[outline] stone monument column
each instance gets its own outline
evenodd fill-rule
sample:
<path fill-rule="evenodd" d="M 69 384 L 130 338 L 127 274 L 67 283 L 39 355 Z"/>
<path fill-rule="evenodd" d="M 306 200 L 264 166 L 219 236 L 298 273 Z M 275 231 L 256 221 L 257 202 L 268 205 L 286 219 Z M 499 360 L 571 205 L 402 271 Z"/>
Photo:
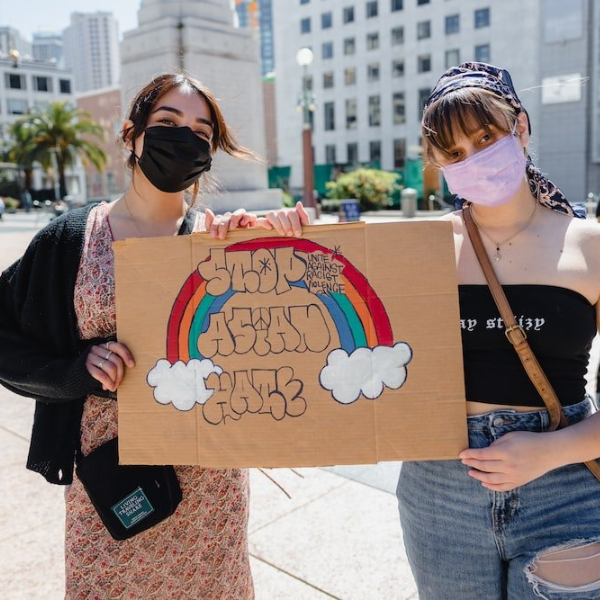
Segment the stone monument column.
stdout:
<path fill-rule="evenodd" d="M 266 150 L 264 131 L 264 112 L 258 41 L 251 30 L 234 27 L 234 10 L 229 0 L 142 0 L 138 15 L 138 28 L 124 33 L 121 48 L 121 81 L 124 113 L 138 90 L 156 74 L 182 70 L 206 84 L 215 93 L 227 122 L 241 143 L 264 158 Z M 203 201 L 219 212 L 245 207 L 249 211 L 281 207 L 281 190 L 268 189 L 266 164 L 254 161 L 241 161 L 219 152 L 213 162 L 212 171 L 219 180 L 222 192 L 203 196 Z"/>

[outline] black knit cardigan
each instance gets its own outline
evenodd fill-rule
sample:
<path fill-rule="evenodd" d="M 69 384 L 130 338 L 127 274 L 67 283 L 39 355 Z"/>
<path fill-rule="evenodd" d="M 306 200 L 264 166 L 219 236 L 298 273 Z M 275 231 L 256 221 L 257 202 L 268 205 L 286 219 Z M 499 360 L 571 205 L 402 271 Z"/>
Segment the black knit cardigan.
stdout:
<path fill-rule="evenodd" d="M 90 375 L 84 365 L 91 346 L 108 339 L 80 340 L 74 304 L 74 289 L 85 236 L 85 230 L 90 206 L 69 212 L 53 221 L 35 236 L 22 258 L 5 270 L 0 277 L 0 383 L 13 392 L 36 400 L 34 419 L 27 468 L 43 475 L 48 482 L 65 485 L 72 483 L 75 458 L 80 442 L 80 429 L 84 399 L 90 394 L 113 397 L 117 396 L 102 390 L 101 384 Z M 196 210 L 189 210 L 178 234 L 191 234 L 196 217 Z"/>

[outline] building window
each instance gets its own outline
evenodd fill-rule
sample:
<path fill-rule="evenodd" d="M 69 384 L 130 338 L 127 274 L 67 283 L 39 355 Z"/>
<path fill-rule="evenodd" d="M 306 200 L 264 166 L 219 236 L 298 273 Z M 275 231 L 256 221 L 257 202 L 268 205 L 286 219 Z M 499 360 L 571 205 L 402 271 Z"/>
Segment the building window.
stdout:
<path fill-rule="evenodd" d="M 52 92 L 52 82 L 50 78 L 41 76 L 33 76 L 33 86 L 34 90 L 41 92 Z"/>
<path fill-rule="evenodd" d="M 418 116 L 420 122 L 421 117 L 425 104 L 431 93 L 431 88 L 423 88 L 418 90 L 418 105 L 419 114 Z"/>
<path fill-rule="evenodd" d="M 346 129 L 355 129 L 357 125 L 357 103 L 356 99 L 346 99 L 345 105 L 346 115 Z"/>
<path fill-rule="evenodd" d="M 301 34 L 306 34 L 311 32 L 311 21 L 309 17 L 301 19 L 300 24 L 300 30 Z"/>
<path fill-rule="evenodd" d="M 356 82 L 356 68 L 354 67 L 347 67 L 344 71 L 344 77 L 345 85 L 354 85 Z"/>
<path fill-rule="evenodd" d="M 490 44 L 484 44 L 480 45 L 475 45 L 475 61 L 480 62 L 484 62 L 489 63 L 491 59 Z"/>
<path fill-rule="evenodd" d="M 417 5 L 419 6 L 423 5 L 431 3 L 430 2 L 430 0 L 417 0 Z"/>
<path fill-rule="evenodd" d="M 369 162 L 374 163 L 380 162 L 381 158 L 381 143 L 378 139 L 377 141 L 370 141 L 369 146 Z"/>
<path fill-rule="evenodd" d="M 422 21 L 417 23 L 417 39 L 425 39 L 431 37 L 431 23 L 428 19 L 427 21 Z"/>
<path fill-rule="evenodd" d="M 323 88 L 330 88 L 334 87 L 334 74 L 333 70 L 328 72 L 324 72 L 323 75 Z"/>
<path fill-rule="evenodd" d="M 71 92 L 71 82 L 70 80 L 60 79 L 59 81 L 59 85 L 60 93 L 63 94 L 70 94 Z"/>
<path fill-rule="evenodd" d="M 332 27 L 332 14 L 333 13 L 329 12 L 327 13 L 323 13 L 321 16 L 321 25 L 322 29 L 327 29 Z"/>
<path fill-rule="evenodd" d="M 367 50 L 373 50 L 379 48 L 379 34 L 376 32 L 372 33 L 367 34 L 366 42 L 367 48 Z"/>
<path fill-rule="evenodd" d="M 431 54 L 422 55 L 418 56 L 418 73 L 422 73 L 431 71 Z"/>
<path fill-rule="evenodd" d="M 460 26 L 459 14 L 455 14 L 453 15 L 449 15 L 445 17 L 445 32 L 447 35 L 454 34 L 459 32 Z"/>
<path fill-rule="evenodd" d="M 378 1 L 376 0 L 371 0 L 366 3 L 366 18 L 370 18 L 377 17 L 378 15 Z"/>
<path fill-rule="evenodd" d="M 347 163 L 353 165 L 358 163 L 358 143 L 347 143 Z"/>
<path fill-rule="evenodd" d="M 398 139 L 394 139 L 393 141 L 394 169 L 400 169 L 405 167 L 406 150 L 406 141 L 403 137 Z"/>
<path fill-rule="evenodd" d="M 380 97 L 378 94 L 373 96 L 369 96 L 368 102 L 369 120 L 369 126 L 380 126 L 381 116 Z"/>
<path fill-rule="evenodd" d="M 372 82 L 379 81 L 380 75 L 380 70 L 379 63 L 371 63 L 367 65 L 367 81 Z"/>
<path fill-rule="evenodd" d="M 26 89 L 25 77 L 26 76 L 12 73 L 6 73 L 5 75 L 6 87 L 9 89 Z"/>
<path fill-rule="evenodd" d="M 403 0 L 391 0 L 391 12 L 399 11 L 403 9 Z"/>
<path fill-rule="evenodd" d="M 28 106 L 27 101 L 22 99 L 8 98 L 7 101 L 7 110 L 8 114 L 17 115 L 25 115 L 28 111 Z"/>
<path fill-rule="evenodd" d="M 404 28 L 401 26 L 391 29 L 391 45 L 400 45 L 404 43 Z"/>
<path fill-rule="evenodd" d="M 325 162 L 328 164 L 335 164 L 336 162 L 336 146 L 334 145 L 326 145 L 325 148 Z"/>
<path fill-rule="evenodd" d="M 325 131 L 333 131 L 335 128 L 335 111 L 333 102 L 325 102 L 324 105 L 324 127 Z"/>
<path fill-rule="evenodd" d="M 395 92 L 393 95 L 393 124 L 401 124 L 405 123 L 405 96 L 404 92 Z"/>
<path fill-rule="evenodd" d="M 356 50 L 355 39 L 354 37 L 350 38 L 345 38 L 344 41 L 344 54 L 347 55 L 351 55 L 355 54 Z"/>
<path fill-rule="evenodd" d="M 404 60 L 402 59 L 397 59 L 392 61 L 392 77 L 400 77 L 404 76 Z"/>
<path fill-rule="evenodd" d="M 456 66 L 460 64 L 460 49 L 452 49 L 445 52 L 445 68 L 447 69 Z"/>
<path fill-rule="evenodd" d="M 329 59 L 333 58 L 333 42 L 326 42 L 322 44 L 322 58 L 325 59 Z"/>
<path fill-rule="evenodd" d="M 483 9 L 479 9 L 474 11 L 474 25 L 476 29 L 479 28 L 488 27 L 490 24 L 490 10 L 488 7 Z"/>
<path fill-rule="evenodd" d="M 355 18 L 354 13 L 354 7 L 352 6 L 350 7 L 345 7 L 343 10 L 343 23 L 345 24 L 349 23 L 354 22 Z"/>
<path fill-rule="evenodd" d="M 309 4 L 310 0 L 300 0 L 300 4 L 302 5 Z"/>

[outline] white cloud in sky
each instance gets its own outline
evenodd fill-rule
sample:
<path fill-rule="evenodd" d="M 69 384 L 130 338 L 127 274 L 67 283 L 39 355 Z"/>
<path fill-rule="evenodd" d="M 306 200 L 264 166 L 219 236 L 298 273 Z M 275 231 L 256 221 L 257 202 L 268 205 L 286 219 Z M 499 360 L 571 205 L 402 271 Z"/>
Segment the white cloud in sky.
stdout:
<path fill-rule="evenodd" d="M 147 378 L 148 384 L 154 388 L 154 399 L 161 404 L 173 404 L 178 410 L 185 411 L 192 409 L 196 403 L 203 404 L 214 394 L 214 390 L 206 387 L 206 378 L 212 373 L 221 374 L 223 370 L 208 359 L 191 359 L 187 364 L 180 360 L 173 364 L 165 359 L 159 359 L 156 364 L 149 372 Z"/>
<path fill-rule="evenodd" d="M 361 394 L 369 399 L 374 399 L 380 396 L 384 388 L 398 389 L 404 384 L 407 374 L 406 366 L 412 358 L 412 351 L 409 345 L 403 342 L 398 342 L 393 347 L 385 346 L 378 346 L 374 348 L 358 348 L 349 355 L 344 349 L 335 349 L 328 355 L 327 364 L 320 372 L 320 383 L 325 389 L 330 390 L 335 400 L 344 404 L 349 404 L 357 400 Z"/>

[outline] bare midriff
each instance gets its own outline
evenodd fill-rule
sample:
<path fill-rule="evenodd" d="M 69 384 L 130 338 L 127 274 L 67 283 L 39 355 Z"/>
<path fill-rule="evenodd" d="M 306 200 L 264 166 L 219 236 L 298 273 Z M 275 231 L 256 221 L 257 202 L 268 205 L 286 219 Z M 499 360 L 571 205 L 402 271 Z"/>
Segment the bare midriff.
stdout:
<path fill-rule="evenodd" d="M 492 404 L 474 401 L 467 401 L 466 404 L 467 415 L 478 415 L 497 410 L 513 410 L 519 412 L 529 412 L 541 410 L 543 409 L 543 407 L 523 406 L 502 405 L 498 404 Z"/>

